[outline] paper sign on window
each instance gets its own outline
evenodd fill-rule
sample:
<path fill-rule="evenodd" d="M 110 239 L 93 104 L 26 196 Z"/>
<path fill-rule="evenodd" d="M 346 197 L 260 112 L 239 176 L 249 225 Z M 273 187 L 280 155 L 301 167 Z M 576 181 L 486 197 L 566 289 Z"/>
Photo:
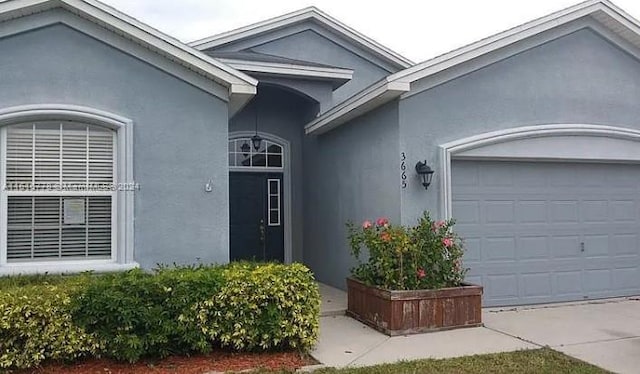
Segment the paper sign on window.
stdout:
<path fill-rule="evenodd" d="M 85 199 L 81 198 L 64 198 L 64 224 L 85 224 Z"/>

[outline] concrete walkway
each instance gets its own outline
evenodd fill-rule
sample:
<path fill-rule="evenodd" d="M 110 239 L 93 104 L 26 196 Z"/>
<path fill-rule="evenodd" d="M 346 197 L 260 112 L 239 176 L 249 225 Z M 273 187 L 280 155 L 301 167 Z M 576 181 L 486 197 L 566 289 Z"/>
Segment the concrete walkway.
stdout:
<path fill-rule="evenodd" d="M 472 328 L 432 333 L 392 337 L 382 334 L 351 318 L 344 316 L 346 305 L 346 294 L 342 291 L 321 284 L 321 291 L 323 295 L 320 324 L 320 338 L 315 350 L 311 353 L 314 358 L 327 366 L 335 367 L 356 366 L 366 366 L 412 359 L 431 358 L 448 358 L 468 355 L 503 352 L 516 350 L 538 348 L 538 346 L 499 332 L 486 328 Z"/>
<path fill-rule="evenodd" d="M 347 296 L 346 292 L 336 288 L 320 283 L 318 283 L 320 291 L 321 297 L 321 316 L 324 317 L 329 316 L 344 315 L 347 307 Z"/>
<path fill-rule="evenodd" d="M 571 356 L 617 373 L 640 373 L 640 298 L 624 298 L 598 301 L 519 308 L 510 310 L 488 309 L 484 310 L 483 319 L 486 327 L 524 340 L 540 346 L 547 346 Z"/>
<path fill-rule="evenodd" d="M 389 337 L 343 315 L 346 308 L 346 293 L 321 284 L 323 296 L 320 324 L 320 338 L 312 356 L 325 365 L 333 367 L 366 366 L 405 360 L 432 358 L 449 358 L 469 355 L 495 353 L 538 348 L 547 346 L 574 357 L 617 373 L 638 373 L 640 366 L 640 299 L 629 298 L 600 301 L 501 309 L 483 309 L 483 320 L 485 327 L 463 329 L 405 336 Z"/>

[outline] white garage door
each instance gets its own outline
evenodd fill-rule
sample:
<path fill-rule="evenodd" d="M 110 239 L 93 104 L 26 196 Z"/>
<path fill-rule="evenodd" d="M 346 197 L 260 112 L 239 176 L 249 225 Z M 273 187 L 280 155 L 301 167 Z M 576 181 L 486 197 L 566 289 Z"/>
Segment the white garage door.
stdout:
<path fill-rule="evenodd" d="M 467 279 L 485 286 L 484 306 L 496 306 L 591 299 L 640 294 L 640 165 L 539 162 L 467 161 L 457 160 L 452 165 L 453 216 L 457 221 L 457 229 L 466 241 L 465 266 L 470 268 Z"/>

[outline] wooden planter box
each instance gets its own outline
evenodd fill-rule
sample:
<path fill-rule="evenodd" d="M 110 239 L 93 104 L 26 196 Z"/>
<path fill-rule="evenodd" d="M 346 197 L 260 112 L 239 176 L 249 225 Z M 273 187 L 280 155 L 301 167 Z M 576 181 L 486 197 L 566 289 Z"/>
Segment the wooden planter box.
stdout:
<path fill-rule="evenodd" d="M 348 305 L 347 310 L 348 315 L 388 335 L 399 335 L 419 333 L 465 327 L 473 327 L 482 326 L 481 313 L 481 303 L 483 288 L 477 285 L 468 284 L 458 287 L 435 290 L 393 291 L 367 285 L 355 279 L 347 278 Z"/>

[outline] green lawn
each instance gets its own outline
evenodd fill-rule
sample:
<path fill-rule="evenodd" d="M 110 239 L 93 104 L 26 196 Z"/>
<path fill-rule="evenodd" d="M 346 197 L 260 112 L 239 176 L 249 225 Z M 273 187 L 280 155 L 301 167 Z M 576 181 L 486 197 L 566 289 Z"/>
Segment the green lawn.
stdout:
<path fill-rule="evenodd" d="M 442 373 L 461 374 L 472 373 L 476 374 L 517 373 L 577 373 L 581 374 L 602 373 L 608 372 L 550 349 L 541 349 L 497 354 L 471 356 L 451 359 L 410 361 L 363 368 L 349 369 L 324 369 L 313 372 L 317 374 L 371 374 L 396 373 L 400 374 L 407 373 Z"/>
<path fill-rule="evenodd" d="M 586 374 L 596 373 L 603 374 L 608 372 L 599 368 L 547 348 L 535 350 L 519 351 L 507 353 L 481 355 L 439 360 L 432 359 L 402 362 L 362 368 L 336 369 L 330 368 L 314 371 L 315 374 L 415 374 L 421 373 L 476 374 L 505 374 L 524 373 L 537 374 L 542 373 L 557 374 L 561 373 Z"/>

